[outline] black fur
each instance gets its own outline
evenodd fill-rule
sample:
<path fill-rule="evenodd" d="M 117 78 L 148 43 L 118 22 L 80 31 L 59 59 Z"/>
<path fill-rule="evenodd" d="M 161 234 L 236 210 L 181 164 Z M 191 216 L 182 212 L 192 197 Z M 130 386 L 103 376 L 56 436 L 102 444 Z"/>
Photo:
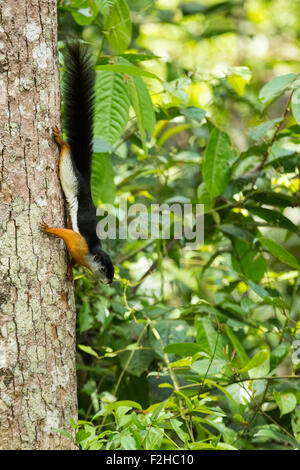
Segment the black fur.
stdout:
<path fill-rule="evenodd" d="M 72 159 L 79 186 L 78 189 L 78 208 L 77 221 L 79 232 L 86 239 L 89 249 L 89 253 L 99 257 L 105 268 L 105 273 L 111 283 L 114 275 L 114 268 L 109 256 L 101 249 L 101 242 L 96 233 L 97 222 L 96 209 L 92 199 L 90 178 L 91 174 L 92 147 L 93 141 L 94 96 L 95 74 L 94 65 L 92 57 L 87 47 L 84 44 L 77 42 L 67 44 L 64 57 L 65 61 L 65 67 L 63 88 L 64 104 L 64 127 L 66 131 L 71 152 Z"/>
<path fill-rule="evenodd" d="M 76 42 L 67 44 L 64 57 L 65 65 L 63 95 L 64 93 L 64 112 L 65 116 L 64 125 L 75 164 L 79 171 L 85 178 L 89 185 L 90 179 L 92 153 L 93 131 L 94 101 L 94 95 L 95 73 L 92 57 L 86 45 Z"/>
<path fill-rule="evenodd" d="M 94 101 L 94 95 L 95 73 L 92 57 L 86 45 L 76 41 L 72 43 L 67 43 L 64 58 L 65 65 L 63 95 L 64 95 L 64 126 L 66 131 L 77 178 L 79 183 L 78 202 L 79 203 L 77 220 L 79 231 L 86 239 L 90 250 L 97 247 L 101 248 L 101 243 L 96 234 L 96 228 L 97 222 L 96 213 L 96 209 L 92 199 L 90 182 L 92 153 L 93 131 Z"/>

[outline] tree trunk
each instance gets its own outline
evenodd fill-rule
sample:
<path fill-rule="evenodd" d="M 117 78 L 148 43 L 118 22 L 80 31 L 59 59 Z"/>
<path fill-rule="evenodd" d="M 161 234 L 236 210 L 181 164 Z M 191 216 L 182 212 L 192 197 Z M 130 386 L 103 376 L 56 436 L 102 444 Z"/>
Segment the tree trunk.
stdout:
<path fill-rule="evenodd" d="M 71 449 L 76 447 L 69 438 L 53 429 L 58 428 L 72 433 L 70 418 L 77 419 L 76 377 L 75 368 L 75 313 L 73 288 L 66 275 L 68 258 L 62 242 L 41 232 L 39 227 L 42 220 L 52 226 L 61 226 L 64 222 L 64 208 L 63 197 L 58 178 L 58 149 L 52 138 L 52 127 L 60 124 L 59 70 L 57 56 L 57 31 L 56 0 L 5 0 L 0 3 L 0 180 L 1 185 L 0 202 L 0 443 L 0 449 Z"/>

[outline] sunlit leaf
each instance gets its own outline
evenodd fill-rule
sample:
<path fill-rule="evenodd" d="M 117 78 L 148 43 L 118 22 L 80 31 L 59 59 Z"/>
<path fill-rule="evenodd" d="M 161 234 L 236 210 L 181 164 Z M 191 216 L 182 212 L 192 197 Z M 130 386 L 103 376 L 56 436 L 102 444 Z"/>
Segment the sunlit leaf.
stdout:
<path fill-rule="evenodd" d="M 260 237 L 259 239 L 262 245 L 269 250 L 271 254 L 277 258 L 282 262 L 296 269 L 300 269 L 300 267 L 295 257 L 288 251 L 282 246 L 274 241 L 265 237 Z"/>
<path fill-rule="evenodd" d="M 212 130 L 205 154 L 205 159 L 203 167 L 203 176 L 206 187 L 211 196 L 212 197 L 216 197 L 224 191 L 230 179 L 231 170 L 230 165 L 230 161 L 232 157 L 230 137 L 227 134 L 216 129 Z"/>
<path fill-rule="evenodd" d="M 297 75 L 293 73 L 290 73 L 285 75 L 274 77 L 271 81 L 264 85 L 259 94 L 259 97 L 264 104 L 269 103 L 275 99 L 287 90 L 297 78 Z"/>
<path fill-rule="evenodd" d="M 104 25 L 105 31 L 107 35 L 107 38 L 111 46 L 117 54 L 122 53 L 126 50 L 130 43 L 131 39 L 132 27 L 130 13 L 129 9 L 125 0 L 114 0 L 113 5 L 109 13 L 105 18 Z"/>
<path fill-rule="evenodd" d="M 280 416 L 282 416 L 291 412 L 294 410 L 297 404 L 297 400 L 296 396 L 292 393 L 285 393 L 283 392 L 281 393 L 274 390 L 273 395 L 275 399 L 280 410 Z"/>

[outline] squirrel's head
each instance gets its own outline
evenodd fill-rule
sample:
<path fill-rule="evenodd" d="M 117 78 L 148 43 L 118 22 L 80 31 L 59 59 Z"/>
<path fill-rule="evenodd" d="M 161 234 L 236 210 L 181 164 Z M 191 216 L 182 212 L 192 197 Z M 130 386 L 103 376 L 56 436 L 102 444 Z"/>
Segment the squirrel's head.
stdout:
<path fill-rule="evenodd" d="M 89 267 L 98 279 L 105 284 L 109 284 L 112 283 L 114 276 L 114 267 L 110 258 L 108 254 L 103 251 L 102 249 L 98 248 L 92 252 L 88 255 L 89 259 L 88 260 Z"/>

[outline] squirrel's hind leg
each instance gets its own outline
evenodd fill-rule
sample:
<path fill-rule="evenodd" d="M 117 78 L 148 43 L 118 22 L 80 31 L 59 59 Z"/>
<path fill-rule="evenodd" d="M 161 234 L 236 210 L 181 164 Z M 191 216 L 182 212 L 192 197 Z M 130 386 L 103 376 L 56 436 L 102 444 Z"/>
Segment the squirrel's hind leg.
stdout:
<path fill-rule="evenodd" d="M 58 127 L 56 125 L 53 129 L 53 133 L 54 139 L 58 145 L 59 145 L 61 150 L 64 149 L 62 148 L 69 145 L 63 140 L 62 135 Z"/>

